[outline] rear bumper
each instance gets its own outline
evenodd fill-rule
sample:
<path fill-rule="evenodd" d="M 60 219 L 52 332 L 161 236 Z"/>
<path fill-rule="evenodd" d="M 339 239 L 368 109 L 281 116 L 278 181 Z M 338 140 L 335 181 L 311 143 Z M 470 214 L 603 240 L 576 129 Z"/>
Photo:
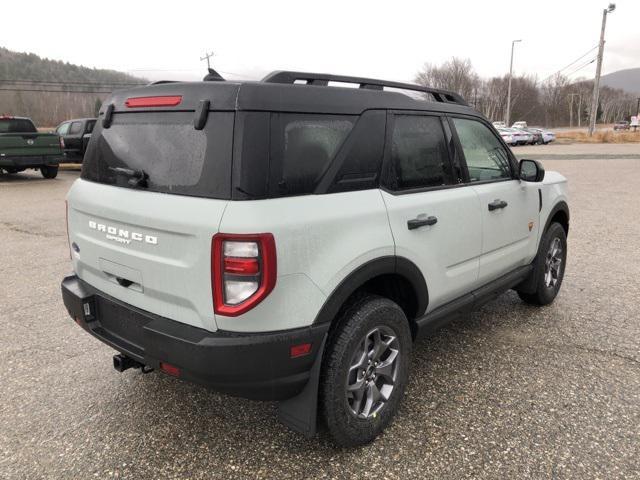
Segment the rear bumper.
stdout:
<path fill-rule="evenodd" d="M 42 166 L 55 166 L 64 160 L 64 155 L 41 155 L 39 156 L 0 156 L 0 167 L 19 168 L 34 168 Z"/>
<path fill-rule="evenodd" d="M 329 325 L 314 326 L 272 333 L 241 334 L 226 332 L 212 332 L 184 324 L 143 311 L 98 291 L 74 275 L 65 278 L 61 286 L 64 303 L 71 317 L 83 328 L 98 339 L 122 353 L 150 367 L 159 368 L 161 361 L 180 368 L 180 378 L 209 386 L 219 391 L 248 398 L 264 400 L 281 400 L 295 396 L 302 390 L 310 376 L 310 371 Z M 296 358 L 290 358 L 290 347 L 303 343 L 312 343 L 311 354 Z"/>

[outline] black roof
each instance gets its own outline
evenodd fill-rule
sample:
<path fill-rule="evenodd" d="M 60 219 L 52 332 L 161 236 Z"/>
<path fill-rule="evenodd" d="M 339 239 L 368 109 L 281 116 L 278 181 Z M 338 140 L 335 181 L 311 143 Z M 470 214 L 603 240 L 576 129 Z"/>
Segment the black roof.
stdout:
<path fill-rule="evenodd" d="M 144 107 L 149 110 L 195 110 L 201 101 L 209 100 L 211 110 L 281 111 L 305 113 L 359 114 L 368 109 L 394 109 L 477 114 L 457 93 L 417 85 L 364 78 L 304 72 L 279 71 L 271 73 L 261 81 L 226 81 L 172 82 L 160 83 L 116 91 L 104 102 L 101 115 L 109 104 L 114 104 L 114 112 L 133 111 L 124 105 L 127 98 L 136 97 L 182 95 L 182 101 L 176 107 Z M 331 82 L 354 84 L 355 88 L 344 86 L 332 86 Z M 413 92 L 409 95 L 400 91 Z"/>

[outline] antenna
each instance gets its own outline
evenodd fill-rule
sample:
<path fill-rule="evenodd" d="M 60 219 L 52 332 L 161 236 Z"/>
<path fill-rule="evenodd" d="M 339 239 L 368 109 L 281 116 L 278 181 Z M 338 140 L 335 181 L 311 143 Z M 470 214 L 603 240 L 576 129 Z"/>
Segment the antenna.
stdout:
<path fill-rule="evenodd" d="M 206 60 L 207 62 L 207 68 L 210 69 L 210 57 L 211 59 L 214 55 L 214 52 L 205 52 L 205 55 L 199 59 L 202 61 Z"/>

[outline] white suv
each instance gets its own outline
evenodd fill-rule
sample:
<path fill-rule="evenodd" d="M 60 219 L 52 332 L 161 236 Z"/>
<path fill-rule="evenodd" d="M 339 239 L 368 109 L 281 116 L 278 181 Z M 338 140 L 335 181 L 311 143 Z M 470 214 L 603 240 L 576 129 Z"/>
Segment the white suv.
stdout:
<path fill-rule="evenodd" d="M 307 435 L 314 435 L 319 415 L 338 445 L 355 445 L 371 441 L 391 422 L 407 385 L 412 341 L 512 287 L 527 302 L 543 306 L 553 301 L 563 280 L 569 222 L 566 179 L 531 160 L 517 161 L 491 124 L 453 92 L 369 79 L 295 72 L 275 72 L 260 82 L 209 81 L 189 83 L 166 83 L 116 92 L 104 103 L 85 157 L 82 174 L 68 193 L 68 228 L 74 274 L 62 282 L 63 299 L 72 318 L 87 331 L 119 352 L 113 362 L 119 372 L 130 368 L 155 369 L 229 393 L 257 399 L 278 400 L 281 421 Z M 331 82 L 356 83 L 360 88 L 333 87 Z M 423 99 L 402 92 L 419 91 Z"/>

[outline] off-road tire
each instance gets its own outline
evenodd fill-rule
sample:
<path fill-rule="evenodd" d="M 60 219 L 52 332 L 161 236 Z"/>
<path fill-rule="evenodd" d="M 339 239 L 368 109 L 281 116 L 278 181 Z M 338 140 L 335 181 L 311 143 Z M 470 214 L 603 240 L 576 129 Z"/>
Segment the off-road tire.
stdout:
<path fill-rule="evenodd" d="M 58 173 L 58 166 L 43 166 L 41 167 L 40 168 L 40 172 L 43 177 L 47 179 L 55 179 Z"/>
<path fill-rule="evenodd" d="M 337 445 L 351 447 L 366 444 L 374 440 L 392 421 L 399 407 L 408 380 L 412 339 L 408 321 L 402 309 L 394 302 L 386 298 L 367 294 L 356 299 L 343 312 L 337 320 L 337 325 L 330 335 L 324 355 L 319 396 L 323 417 L 332 438 Z M 388 399 L 377 413 L 369 418 L 361 418 L 355 415 L 350 406 L 347 396 L 347 382 L 353 356 L 368 333 L 377 328 L 383 328 L 394 333 L 399 345 L 398 363 L 396 379 Z"/>
<path fill-rule="evenodd" d="M 547 305 L 553 302 L 557 295 L 561 287 L 564 275 L 566 265 L 567 249 L 567 240 L 566 233 L 561 224 L 554 222 L 548 227 L 541 240 L 537 255 L 533 263 L 534 267 L 535 291 L 529 293 L 518 291 L 520 298 L 527 303 L 540 306 Z M 560 270 L 556 280 L 553 286 L 549 286 L 545 280 L 546 265 L 549 260 L 550 250 L 556 238 L 559 242 L 562 250 L 561 257 Z"/>

